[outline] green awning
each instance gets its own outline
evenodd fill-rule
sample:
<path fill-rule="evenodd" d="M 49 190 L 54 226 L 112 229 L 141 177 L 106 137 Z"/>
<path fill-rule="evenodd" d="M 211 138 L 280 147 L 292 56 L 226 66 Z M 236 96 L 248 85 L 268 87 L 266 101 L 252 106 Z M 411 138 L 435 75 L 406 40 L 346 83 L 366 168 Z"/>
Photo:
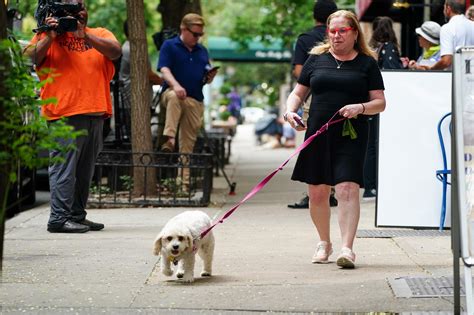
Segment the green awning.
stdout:
<path fill-rule="evenodd" d="M 216 61 L 228 61 L 251 62 L 290 62 L 292 57 L 291 51 L 283 47 L 280 40 L 277 40 L 272 43 L 267 45 L 261 42 L 256 40 L 249 43 L 248 48 L 242 48 L 241 45 L 227 37 L 212 37 L 208 37 L 207 46 L 210 56 L 210 58 Z"/>

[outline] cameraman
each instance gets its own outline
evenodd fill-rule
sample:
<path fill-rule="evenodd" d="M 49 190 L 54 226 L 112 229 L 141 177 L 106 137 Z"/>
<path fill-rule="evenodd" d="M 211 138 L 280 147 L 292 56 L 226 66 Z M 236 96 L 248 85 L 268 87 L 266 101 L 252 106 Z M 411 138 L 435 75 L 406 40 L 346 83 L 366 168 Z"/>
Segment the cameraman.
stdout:
<path fill-rule="evenodd" d="M 57 103 L 47 103 L 42 106 L 42 113 L 51 125 L 61 118 L 66 118 L 66 122 L 76 130 L 86 130 L 85 134 L 73 140 L 57 139 L 62 146 L 66 146 L 72 142 L 76 148 L 63 154 L 64 162 L 52 164 L 48 168 L 51 194 L 51 210 L 47 231 L 54 233 L 83 233 L 90 230 L 95 231 L 103 229 L 105 225 L 87 220 L 85 210 L 96 159 L 102 148 L 102 136 L 103 120 L 112 114 L 109 83 L 114 74 L 114 66 L 112 61 L 121 57 L 121 46 L 112 33 L 104 28 L 87 28 L 88 14 L 83 0 L 78 0 L 79 12 L 70 15 L 77 20 L 77 30 L 72 32 L 58 29 L 58 19 L 50 14 L 43 21 L 48 27 L 46 31 L 36 34 L 24 51 L 37 67 L 41 81 L 49 80 L 41 89 L 41 99 L 57 98 Z M 61 152 L 50 150 L 50 157 L 58 156 Z M 44 69 L 49 69 L 45 74 Z"/>

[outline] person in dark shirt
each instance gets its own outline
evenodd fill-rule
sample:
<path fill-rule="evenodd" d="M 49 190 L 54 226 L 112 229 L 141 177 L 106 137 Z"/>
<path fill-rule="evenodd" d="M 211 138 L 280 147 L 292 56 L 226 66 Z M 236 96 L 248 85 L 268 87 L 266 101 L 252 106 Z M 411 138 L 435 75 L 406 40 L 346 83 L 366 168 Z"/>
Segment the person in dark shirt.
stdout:
<path fill-rule="evenodd" d="M 312 48 L 325 40 L 326 36 L 326 21 L 329 15 L 337 11 L 337 4 L 332 0 L 318 0 L 313 7 L 313 17 L 316 25 L 309 31 L 299 35 L 295 45 L 293 59 L 293 75 L 297 80 L 300 75 L 303 66 L 309 56 L 309 53 Z"/>
<path fill-rule="evenodd" d="M 304 65 L 297 84 L 288 97 L 284 117 L 296 130 L 306 130 L 305 139 L 316 133 L 336 113 L 345 118 L 345 122 L 332 125 L 328 130 L 317 137 L 299 154 L 291 179 L 307 183 L 310 202 L 310 214 L 320 239 L 312 259 L 312 263 L 328 263 L 333 250 L 330 235 L 330 218 L 331 212 L 329 201 L 331 186 L 335 186 L 338 203 L 338 218 L 341 234 L 341 250 L 336 262 L 340 268 L 355 268 L 355 257 L 353 248 L 360 212 L 360 200 L 359 191 L 363 183 L 363 168 L 368 138 L 368 129 L 367 116 L 377 114 L 385 109 L 384 83 L 374 53 L 367 44 L 356 16 L 352 12 L 341 10 L 330 15 L 327 21 L 328 31 L 328 41 L 313 48 L 308 59 Z M 310 92 L 312 97 L 306 128 L 301 126 L 296 122 L 300 118 L 296 111 Z"/>
<path fill-rule="evenodd" d="M 377 53 L 378 58 L 377 61 L 380 69 L 403 69 L 402 62 L 400 58 L 399 45 L 393 27 L 393 21 L 390 17 L 384 16 L 380 16 L 375 18 L 372 24 L 373 33 L 369 44 Z M 379 115 L 373 115 L 368 118 L 369 128 L 369 140 L 364 168 L 364 191 L 363 196 L 364 200 L 369 200 L 376 197 L 377 189 L 377 153 L 378 141 Z"/>
<path fill-rule="evenodd" d="M 373 33 L 369 43 L 372 48 L 376 50 L 378 57 L 378 64 L 380 69 L 402 69 L 402 63 L 400 58 L 399 45 L 393 27 L 393 21 L 390 17 L 384 16 L 380 16 L 375 18 L 372 24 Z"/>
<path fill-rule="evenodd" d="M 326 37 L 326 21 L 329 15 L 337 11 L 337 4 L 332 0 L 319 0 L 313 4 L 313 17 L 316 25 L 309 31 L 299 35 L 295 45 L 293 60 L 293 69 L 292 73 L 295 79 L 298 79 L 304 64 L 308 58 L 310 50 L 315 46 L 324 41 Z M 309 198 L 306 194 L 300 201 L 293 204 L 288 204 L 289 208 L 305 209 L 309 208 Z M 309 105 L 311 101 L 310 97 L 304 102 L 303 109 L 303 122 L 306 122 L 308 115 Z M 331 193 L 330 200 L 330 206 L 337 206 L 337 201 L 335 198 L 333 193 Z"/>

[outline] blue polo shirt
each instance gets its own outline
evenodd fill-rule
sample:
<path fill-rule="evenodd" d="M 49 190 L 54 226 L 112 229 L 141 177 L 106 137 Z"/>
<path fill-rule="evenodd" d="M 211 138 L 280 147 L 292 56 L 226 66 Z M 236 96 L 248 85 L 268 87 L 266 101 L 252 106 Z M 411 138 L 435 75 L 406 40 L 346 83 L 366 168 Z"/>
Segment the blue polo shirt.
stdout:
<path fill-rule="evenodd" d="M 171 71 L 174 77 L 186 91 L 188 97 L 192 97 L 198 101 L 202 102 L 204 98 L 202 91 L 203 84 L 202 81 L 206 72 L 206 68 L 209 64 L 209 56 L 206 48 L 200 44 L 197 44 L 191 51 L 184 45 L 179 36 L 177 36 L 165 41 L 161 47 L 157 69 L 160 71 L 162 67 L 168 67 Z M 165 89 L 169 86 L 165 83 Z"/>

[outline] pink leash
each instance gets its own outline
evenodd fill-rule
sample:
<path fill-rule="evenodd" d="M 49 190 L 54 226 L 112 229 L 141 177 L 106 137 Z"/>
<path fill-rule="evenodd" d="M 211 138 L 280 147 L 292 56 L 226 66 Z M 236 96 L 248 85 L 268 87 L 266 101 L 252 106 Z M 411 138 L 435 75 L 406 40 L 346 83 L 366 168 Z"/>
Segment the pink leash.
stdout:
<path fill-rule="evenodd" d="M 204 238 L 216 225 L 222 223 L 227 218 L 241 205 L 251 198 L 265 186 L 272 178 L 276 173 L 283 169 L 284 166 L 296 155 L 311 143 L 315 137 L 319 136 L 319 135 L 328 130 L 329 126 L 341 122 L 347 118 L 341 118 L 333 120 L 338 113 L 337 111 L 329 120 L 329 121 L 320 128 L 316 133 L 312 135 L 292 153 L 288 159 L 284 162 L 276 169 L 268 175 L 260 182 L 240 201 L 224 214 L 221 218 L 208 228 L 201 233 L 200 238 Z"/>

